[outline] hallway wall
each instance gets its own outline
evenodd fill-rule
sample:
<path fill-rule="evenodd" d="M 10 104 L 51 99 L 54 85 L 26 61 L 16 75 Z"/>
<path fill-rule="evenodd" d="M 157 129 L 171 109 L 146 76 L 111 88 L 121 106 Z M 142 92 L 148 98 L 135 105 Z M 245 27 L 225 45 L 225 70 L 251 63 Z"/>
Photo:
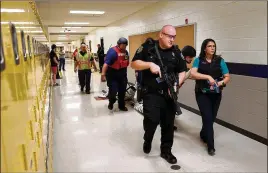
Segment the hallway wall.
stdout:
<path fill-rule="evenodd" d="M 196 44 L 197 54 L 199 54 L 201 45 L 203 40 L 209 37 L 215 39 L 217 46 L 217 52 L 222 55 L 227 62 L 231 73 L 231 82 L 225 90 L 224 95 L 218 117 L 219 119 L 265 138 L 267 138 L 267 76 L 268 72 L 267 63 L 267 2 L 255 1 L 178 1 L 176 2 L 172 1 L 168 2 L 158 2 L 123 19 L 112 24 L 105 28 L 98 29 L 90 33 L 87 38 L 92 39 L 92 45 L 99 43 L 100 37 L 104 37 L 105 49 L 105 53 L 111 45 L 115 45 L 118 38 L 123 36 L 127 38 L 131 35 L 138 34 L 160 30 L 164 24 L 183 25 L 186 18 L 192 23 L 196 22 L 197 26 L 196 37 Z M 180 101 L 184 104 L 193 108 L 197 109 L 197 106 L 194 95 L 194 81 L 187 81 L 180 93 Z M 134 71 L 129 68 L 128 77 L 131 82 L 135 82 Z M 93 45 L 94 52 L 96 48 Z M 131 59 L 134 56 L 130 55 Z"/>

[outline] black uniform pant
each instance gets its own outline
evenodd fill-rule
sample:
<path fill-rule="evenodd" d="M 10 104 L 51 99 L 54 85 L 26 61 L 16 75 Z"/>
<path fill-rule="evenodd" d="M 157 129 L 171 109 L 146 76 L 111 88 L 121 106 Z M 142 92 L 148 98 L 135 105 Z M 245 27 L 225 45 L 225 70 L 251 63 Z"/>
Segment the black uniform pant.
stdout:
<path fill-rule="evenodd" d="M 210 93 L 212 94 L 207 93 L 207 94 L 199 92 L 196 92 L 195 94 L 197 103 L 202 117 L 202 128 L 200 133 L 200 137 L 206 140 L 207 144 L 208 147 L 214 149 L 214 133 L 213 124 L 215 121 L 220 104 L 222 96 L 222 94 Z"/>
<path fill-rule="evenodd" d="M 111 74 L 110 74 L 106 76 L 107 82 L 107 84 L 109 88 L 109 92 L 108 96 L 109 100 L 109 104 L 114 104 L 116 101 L 116 96 L 118 92 L 118 104 L 119 108 L 124 108 L 125 106 L 125 100 L 124 102 L 126 90 L 127 84 L 127 77 L 122 77 L 120 78 L 119 76 Z"/>
<path fill-rule="evenodd" d="M 174 106 L 172 100 L 168 100 L 164 97 L 156 94 L 145 94 L 143 98 L 143 114 L 144 116 L 143 125 L 145 133 L 144 134 L 144 140 L 149 143 L 151 143 L 153 139 L 154 135 L 154 134 L 159 123 L 160 123 L 161 131 L 161 151 L 167 150 L 171 150 L 171 149 L 173 145 L 174 131 L 173 126 L 174 128 L 175 111 Z"/>
<path fill-rule="evenodd" d="M 103 58 L 99 58 L 99 64 L 100 72 L 102 72 L 102 68 L 104 64 L 104 59 Z"/>
<path fill-rule="evenodd" d="M 91 69 L 86 69 L 84 70 L 78 70 L 79 84 L 80 82 L 81 89 L 83 89 L 86 85 L 86 91 L 90 91 L 91 74 Z"/>

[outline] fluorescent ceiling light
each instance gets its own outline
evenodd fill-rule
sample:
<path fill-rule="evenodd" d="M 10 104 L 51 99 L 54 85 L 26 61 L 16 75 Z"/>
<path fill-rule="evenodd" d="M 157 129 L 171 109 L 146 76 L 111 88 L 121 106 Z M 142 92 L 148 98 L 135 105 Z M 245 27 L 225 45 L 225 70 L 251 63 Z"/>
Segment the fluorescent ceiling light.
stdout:
<path fill-rule="evenodd" d="M 26 33 L 42 33 L 44 31 L 23 31 Z"/>
<path fill-rule="evenodd" d="M 32 22 L 13 22 L 10 23 L 16 24 L 35 24 Z M 11 22 L 5 22 L 1 22 L 1 24 L 8 24 Z"/>
<path fill-rule="evenodd" d="M 59 31 L 62 33 L 66 33 L 75 32 L 77 31 Z"/>
<path fill-rule="evenodd" d="M 61 27 L 64 28 L 83 28 L 81 27 Z"/>
<path fill-rule="evenodd" d="M 1 8 L 1 12 L 15 13 L 18 12 L 25 12 L 25 10 L 23 9 L 11 9 Z"/>
<path fill-rule="evenodd" d="M 103 14 L 106 12 L 102 11 L 77 11 L 71 10 L 70 13 L 75 14 Z"/>
<path fill-rule="evenodd" d="M 65 22 L 66 25 L 83 25 L 90 24 L 88 22 Z"/>
<path fill-rule="evenodd" d="M 23 27 L 25 26 L 21 27 L 19 26 L 15 28 L 23 28 L 28 29 L 37 28 L 37 27 Z M 38 29 L 39 28 L 41 27 L 38 27 Z"/>
<path fill-rule="evenodd" d="M 34 37 L 45 37 L 45 35 L 31 35 Z"/>

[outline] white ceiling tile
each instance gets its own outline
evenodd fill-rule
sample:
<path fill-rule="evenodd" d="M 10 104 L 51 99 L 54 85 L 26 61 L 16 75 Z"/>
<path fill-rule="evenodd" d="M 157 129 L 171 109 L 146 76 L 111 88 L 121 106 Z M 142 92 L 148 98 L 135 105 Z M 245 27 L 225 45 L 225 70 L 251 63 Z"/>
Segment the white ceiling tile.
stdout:
<path fill-rule="evenodd" d="M 43 25 L 48 27 L 49 34 L 54 33 L 60 33 L 64 30 L 63 26 L 71 26 L 69 25 L 64 25 L 65 22 L 88 22 L 90 25 L 81 25 L 89 27 L 77 28 L 70 28 L 71 31 L 76 31 L 76 33 L 87 34 L 92 31 L 96 29 L 96 27 L 100 26 L 104 27 L 114 22 L 119 21 L 125 17 L 130 15 L 157 1 L 124 1 L 103 1 L 101 0 L 97 1 L 75 0 L 72 1 L 68 0 L 44 0 L 36 2 L 38 9 L 40 15 L 43 22 Z M 70 10 L 97 11 L 105 11 L 104 15 L 97 15 L 97 16 L 82 14 L 70 14 Z M 69 34 L 71 35 L 69 37 L 71 41 L 79 39 L 82 36 Z M 58 39 L 58 36 L 54 35 L 51 35 L 51 40 Z M 116 26 L 110 30 L 119 30 Z M 103 30 L 104 32 L 109 30 Z"/>

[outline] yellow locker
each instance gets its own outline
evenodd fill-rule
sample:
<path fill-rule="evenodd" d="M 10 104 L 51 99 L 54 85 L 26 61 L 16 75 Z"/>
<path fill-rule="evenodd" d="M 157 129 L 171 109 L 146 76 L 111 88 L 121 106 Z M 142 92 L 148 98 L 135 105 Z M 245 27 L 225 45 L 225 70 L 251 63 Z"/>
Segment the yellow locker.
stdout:
<path fill-rule="evenodd" d="M 2 135 L 1 137 L 1 172 L 8 172 L 6 160 L 6 156 L 5 158 L 6 154 L 6 151 L 4 145 Z"/>
<path fill-rule="evenodd" d="M 1 134 L 5 148 L 8 153 L 6 156 L 7 168 L 10 171 L 23 171 L 25 168 L 23 164 L 23 152 L 22 146 L 26 141 L 24 133 L 27 125 L 28 117 L 27 119 L 28 110 L 27 91 L 25 82 L 24 71 L 24 64 L 21 60 L 23 55 L 19 52 L 13 50 L 22 48 L 15 43 L 18 39 L 16 31 L 14 25 L 8 26 L 0 25 L 3 33 L 3 46 L 5 58 L 6 66 L 5 70 L 1 72 L 1 106 L 5 106 L 5 109 L 1 109 Z M 11 45 L 12 41 L 16 44 Z M 15 138 L 12 136 L 16 136 Z"/>
<path fill-rule="evenodd" d="M 45 171 L 44 162 L 42 134 L 42 127 L 40 122 L 43 120 L 43 104 L 42 95 L 45 83 L 45 74 L 43 70 L 45 63 L 41 62 L 42 58 L 40 55 L 34 55 L 33 39 L 30 35 L 26 33 L 27 29 L 18 28 L 26 25 L 10 25 L 1 24 L 1 59 L 1 82 L 1 172 L 20 172 Z M 36 17 L 33 13 L 29 2 L 19 2 L 1 1 L 1 8 L 17 8 L 17 7 L 25 9 L 25 13 L 21 14 L 17 13 L 1 13 L 1 22 L 10 21 L 28 21 L 36 23 Z M 44 79 L 41 86 L 40 79 Z M 33 111 L 34 104 L 36 110 Z"/>

